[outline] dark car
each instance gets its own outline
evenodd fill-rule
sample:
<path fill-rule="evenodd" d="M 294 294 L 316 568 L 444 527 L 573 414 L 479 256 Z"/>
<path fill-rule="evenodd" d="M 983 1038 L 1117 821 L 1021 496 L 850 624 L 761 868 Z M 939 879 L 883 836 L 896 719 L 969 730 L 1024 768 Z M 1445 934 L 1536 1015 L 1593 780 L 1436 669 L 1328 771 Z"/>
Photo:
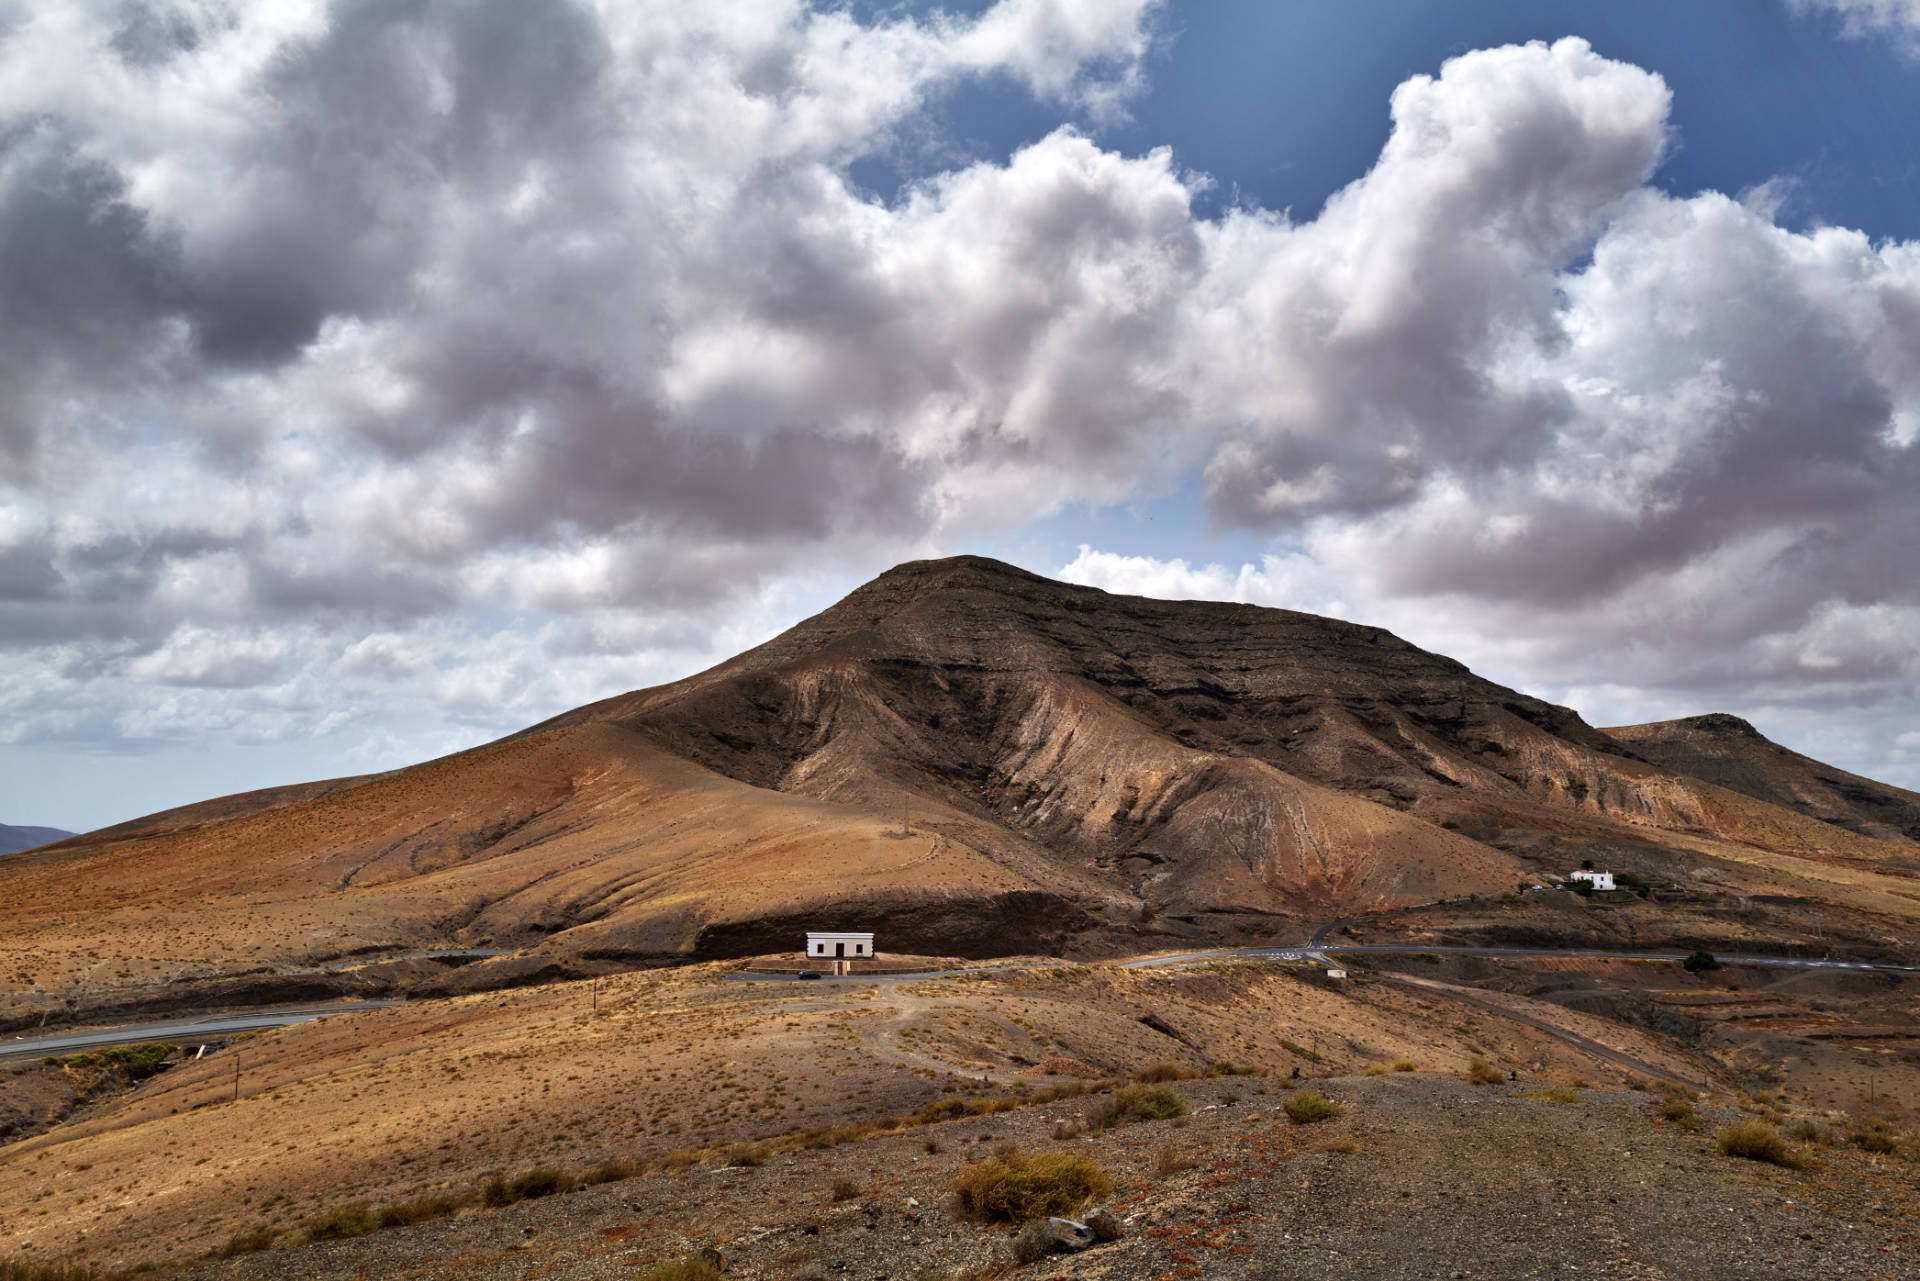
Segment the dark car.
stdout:
<path fill-rule="evenodd" d="M 802 970 L 795 977 L 800 980 L 820 980 L 823 976 L 818 972 L 810 970 Z"/>

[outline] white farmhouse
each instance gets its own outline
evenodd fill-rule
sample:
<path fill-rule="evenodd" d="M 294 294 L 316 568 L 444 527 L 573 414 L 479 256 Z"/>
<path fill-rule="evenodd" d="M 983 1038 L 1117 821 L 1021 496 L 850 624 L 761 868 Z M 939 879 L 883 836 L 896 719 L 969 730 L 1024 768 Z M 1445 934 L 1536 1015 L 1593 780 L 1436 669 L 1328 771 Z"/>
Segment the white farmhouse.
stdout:
<path fill-rule="evenodd" d="M 806 953 L 808 959 L 824 959 L 831 962 L 834 974 L 850 972 L 850 962 L 854 959 L 871 959 L 874 955 L 873 932 L 842 932 L 808 931 Z"/>
<path fill-rule="evenodd" d="M 1611 891 L 1615 889 L 1614 876 L 1611 872 L 1581 870 L 1570 873 L 1570 880 L 1590 882 L 1594 891 Z"/>

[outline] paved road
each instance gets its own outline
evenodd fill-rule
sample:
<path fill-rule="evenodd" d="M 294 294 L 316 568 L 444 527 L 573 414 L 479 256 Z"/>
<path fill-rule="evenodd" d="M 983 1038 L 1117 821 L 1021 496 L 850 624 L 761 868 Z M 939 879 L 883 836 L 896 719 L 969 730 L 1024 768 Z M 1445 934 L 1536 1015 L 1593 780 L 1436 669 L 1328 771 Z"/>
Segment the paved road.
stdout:
<path fill-rule="evenodd" d="M 308 1022 L 336 1015 L 391 1007 L 403 1003 L 395 1000 L 375 1000 L 313 1006 L 275 1007 L 186 1019 L 148 1022 L 45 1036 L 17 1037 L 0 1042 L 0 1060 L 68 1054 L 126 1044 L 164 1042 L 191 1044 L 228 1037 L 239 1033 Z"/>
<path fill-rule="evenodd" d="M 1326 926 L 1307 944 L 1257 946 L 1147 957 L 1119 963 L 1128 968 L 1148 968 L 1238 958 L 1323 963 L 1334 955 L 1408 955 L 1437 954 L 1505 958 L 1571 958 L 1681 962 L 1689 953 L 1681 951 L 1618 951 L 1578 948 L 1537 948 L 1461 946 L 1414 944 L 1325 944 L 1320 941 Z M 1783 968 L 1824 969 L 1920 975 L 1920 966 L 1783 957 L 1715 954 L 1720 963 Z"/>

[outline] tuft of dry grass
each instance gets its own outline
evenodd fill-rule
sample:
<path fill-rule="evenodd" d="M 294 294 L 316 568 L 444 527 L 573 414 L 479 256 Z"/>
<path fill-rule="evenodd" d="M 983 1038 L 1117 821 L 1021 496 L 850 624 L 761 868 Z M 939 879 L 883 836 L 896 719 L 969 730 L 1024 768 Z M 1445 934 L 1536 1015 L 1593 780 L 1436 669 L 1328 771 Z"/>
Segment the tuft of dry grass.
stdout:
<path fill-rule="evenodd" d="M 722 1272 L 710 1262 L 698 1255 L 688 1255 L 677 1259 L 658 1263 L 637 1274 L 637 1281 L 722 1281 Z"/>
<path fill-rule="evenodd" d="M 1304 1089 L 1292 1091 L 1282 1106 L 1289 1118 L 1297 1124 L 1308 1124 L 1331 1119 L 1344 1115 L 1345 1109 L 1316 1090 Z"/>
<path fill-rule="evenodd" d="M 1265 1071 L 1256 1065 L 1243 1064 L 1230 1060 L 1223 1059 L 1214 1061 L 1208 1069 L 1206 1075 L 1210 1077 L 1247 1076 L 1265 1075 Z"/>
<path fill-rule="evenodd" d="M 1163 1146 L 1156 1155 L 1153 1171 L 1156 1177 L 1163 1178 L 1195 1168 L 1198 1162 L 1181 1152 L 1169 1143 Z"/>
<path fill-rule="evenodd" d="M 1489 1084 L 1498 1083 L 1505 1079 L 1499 1070 L 1495 1068 L 1484 1058 L 1476 1057 L 1469 1061 L 1467 1076 L 1469 1081 L 1475 1084 Z"/>
<path fill-rule="evenodd" d="M 1701 1123 L 1692 1103 L 1681 1098 L 1669 1098 L 1658 1110 L 1659 1116 L 1685 1129 L 1696 1131 L 1701 1128 Z"/>
<path fill-rule="evenodd" d="M 1793 1158 L 1783 1137 L 1772 1125 L 1760 1120 L 1746 1120 L 1729 1125 L 1716 1133 L 1715 1140 L 1718 1149 L 1726 1155 L 1798 1169 L 1798 1163 Z"/>
<path fill-rule="evenodd" d="M 104 1275 L 89 1265 L 0 1259 L 0 1281 L 106 1281 Z"/>
<path fill-rule="evenodd" d="M 370 1206 L 365 1203 L 356 1203 L 330 1211 L 311 1220 L 306 1227 L 307 1238 L 312 1241 L 354 1238 L 369 1235 L 379 1229 L 380 1223 Z"/>
<path fill-rule="evenodd" d="M 863 1189 L 857 1181 L 849 1177 L 842 1176 L 833 1180 L 830 1186 L 828 1201 L 833 1202 L 842 1202 L 860 1196 Z"/>
<path fill-rule="evenodd" d="M 1376 1062 L 1368 1065 L 1364 1074 L 1368 1077 L 1382 1076 L 1390 1073 L 1392 1069 L 1386 1064 Z"/>
<path fill-rule="evenodd" d="M 1362 1149 L 1356 1142 L 1346 1139 L 1341 1139 L 1328 1142 L 1319 1146 L 1318 1150 L 1324 1153 L 1349 1155 L 1361 1153 Z"/>
<path fill-rule="evenodd" d="M 259 1252 L 270 1248 L 277 1236 L 272 1228 L 264 1224 L 237 1231 L 211 1253 L 217 1259 L 229 1259 L 244 1254 Z"/>
<path fill-rule="evenodd" d="M 1131 1085 L 1120 1088 L 1087 1115 L 1086 1125 L 1096 1132 L 1129 1123 L 1171 1119 L 1187 1115 L 1191 1108 L 1181 1096 L 1166 1085 Z"/>
<path fill-rule="evenodd" d="M 981 1162 L 969 1163 L 956 1175 L 952 1185 L 962 1215 L 975 1221 L 1022 1223 L 1049 1215 L 1066 1215 L 1112 1192 L 1112 1180 L 1099 1165 L 1078 1153 L 1052 1152 L 1030 1155 L 1010 1147 Z"/>
<path fill-rule="evenodd" d="M 1169 1061 L 1163 1061 L 1143 1068 L 1136 1072 L 1134 1078 L 1136 1082 L 1143 1084 L 1151 1084 L 1193 1079 L 1201 1075 L 1197 1071 Z"/>
<path fill-rule="evenodd" d="M 1403 1058 L 1395 1061 L 1392 1065 L 1392 1070 L 1397 1073 L 1409 1073 L 1418 1071 L 1418 1064 L 1410 1059 Z"/>

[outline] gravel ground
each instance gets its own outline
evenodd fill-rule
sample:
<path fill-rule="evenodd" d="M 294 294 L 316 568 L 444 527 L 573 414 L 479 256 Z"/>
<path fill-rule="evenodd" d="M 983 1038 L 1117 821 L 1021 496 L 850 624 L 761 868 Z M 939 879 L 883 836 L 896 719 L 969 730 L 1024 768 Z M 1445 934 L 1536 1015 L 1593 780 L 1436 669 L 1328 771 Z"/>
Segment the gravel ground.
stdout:
<path fill-rule="evenodd" d="M 1920 1278 L 1920 1162 L 1828 1149 L 1802 1149 L 1808 1167 L 1798 1171 L 1727 1158 L 1714 1151 L 1710 1131 L 1733 1115 L 1702 1108 L 1706 1131 L 1694 1134 L 1657 1119 L 1650 1095 L 1584 1089 L 1573 1104 L 1541 1097 L 1538 1082 L 1475 1087 L 1452 1077 L 1401 1074 L 1315 1083 L 1349 1110 L 1340 1120 L 1294 1126 L 1281 1111 L 1282 1082 L 1246 1079 L 1178 1084 L 1197 1111 L 1186 1119 L 1129 1125 L 1092 1138 L 1053 1139 L 1054 1122 L 1085 1112 L 1086 1099 L 927 1127 L 839 1148 L 782 1155 L 754 1168 L 693 1168 L 351 1240 L 275 1250 L 191 1269 L 189 1277 L 518 1281 L 540 1278 L 632 1278 L 649 1263 L 710 1246 L 726 1255 L 730 1277 L 881 1281 L 960 1276 L 1010 1259 L 1011 1232 L 959 1222 L 945 1205 L 954 1172 L 1005 1143 L 1083 1151 L 1109 1169 L 1117 1188 L 1109 1204 L 1126 1222 L 1123 1239 L 1016 1268 L 1009 1276 L 1156 1281 L 1191 1278 L 1486 1278 L 1624 1278 L 1633 1281 L 1800 1281 L 1810 1278 Z M 852 1180 L 862 1192 L 839 1203 L 827 1199 L 834 1180 Z"/>

